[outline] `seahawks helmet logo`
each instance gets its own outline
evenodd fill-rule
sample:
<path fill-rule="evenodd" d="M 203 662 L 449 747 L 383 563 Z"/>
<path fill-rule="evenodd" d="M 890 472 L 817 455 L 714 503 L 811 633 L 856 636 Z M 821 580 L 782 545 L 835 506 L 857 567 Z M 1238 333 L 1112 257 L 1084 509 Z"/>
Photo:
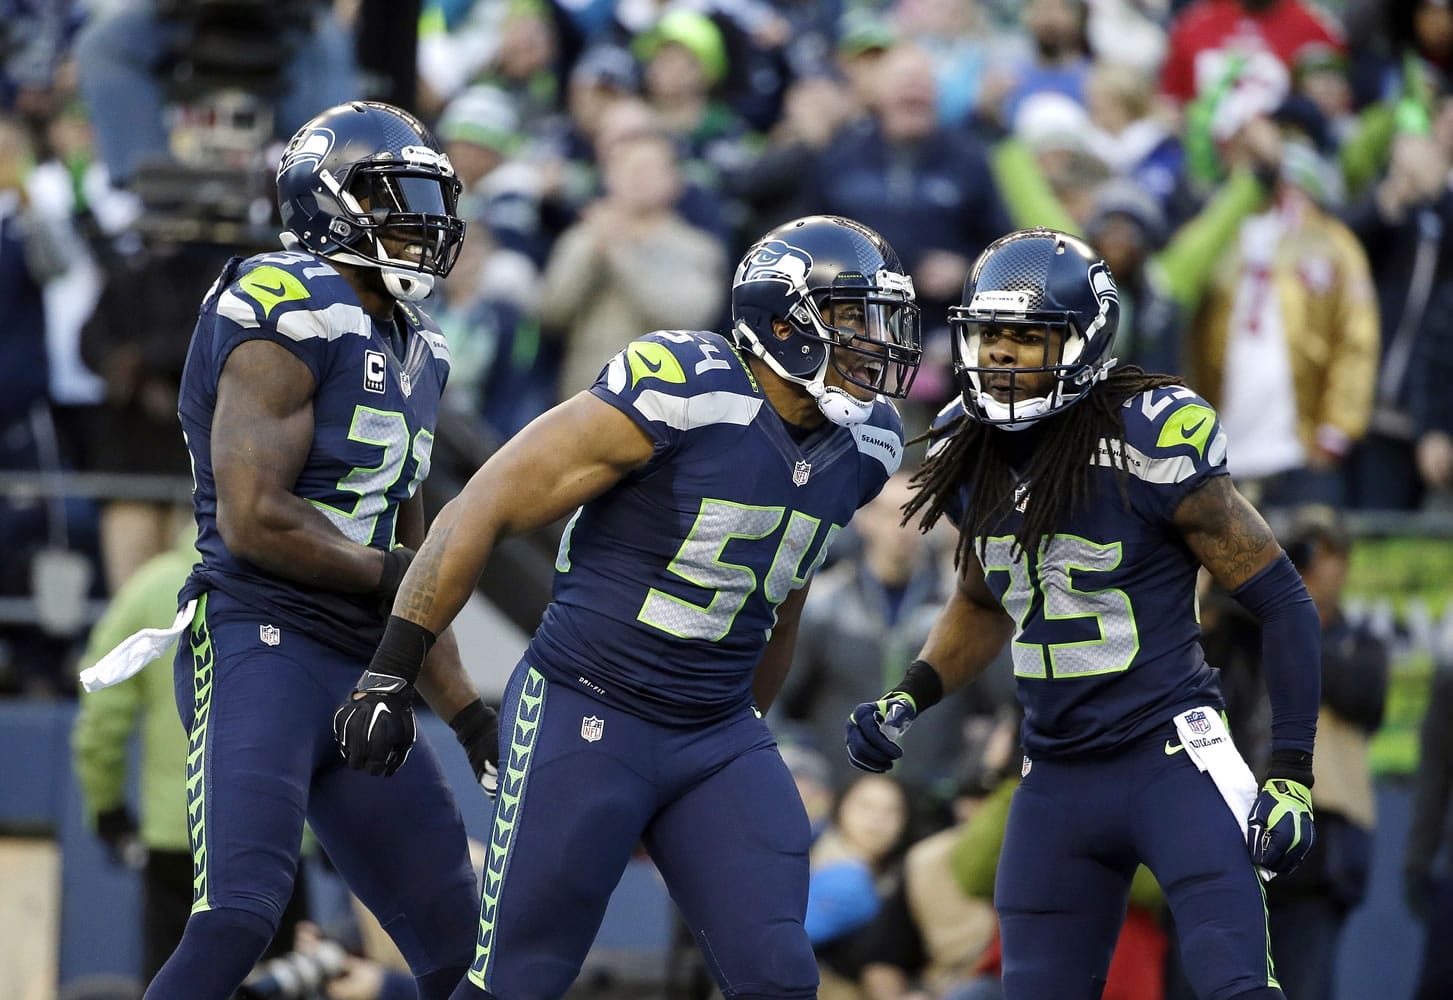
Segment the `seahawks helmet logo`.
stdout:
<path fill-rule="evenodd" d="M 294 139 L 285 150 L 278 168 L 279 175 L 300 164 L 306 164 L 308 170 L 316 171 L 322 160 L 326 158 L 335 144 L 335 136 L 332 130 L 327 128 L 319 128 Z"/>
<path fill-rule="evenodd" d="M 794 288 L 806 287 L 807 277 L 813 266 L 813 258 L 805 251 L 779 240 L 770 240 L 757 246 L 743 261 L 735 283 L 739 285 L 759 281 L 780 281 Z"/>
<path fill-rule="evenodd" d="M 1103 308 L 1107 300 L 1118 304 L 1118 291 L 1113 278 L 1106 263 L 1102 260 L 1092 263 L 1088 270 L 1089 283 L 1093 292 Z"/>
<path fill-rule="evenodd" d="M 1098 304 L 1098 311 L 1095 318 L 1083 335 L 1088 339 L 1101 329 L 1108 320 L 1111 307 L 1115 308 L 1117 316 L 1119 311 L 1118 291 L 1111 273 L 1106 263 L 1102 260 L 1097 260 L 1088 267 L 1089 284 Z"/>

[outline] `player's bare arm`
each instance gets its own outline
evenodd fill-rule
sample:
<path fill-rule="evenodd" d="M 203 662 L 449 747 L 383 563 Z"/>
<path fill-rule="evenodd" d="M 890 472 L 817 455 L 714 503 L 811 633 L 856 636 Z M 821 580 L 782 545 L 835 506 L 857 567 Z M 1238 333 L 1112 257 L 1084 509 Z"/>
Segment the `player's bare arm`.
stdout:
<path fill-rule="evenodd" d="M 1014 632 L 1014 623 L 987 585 L 982 567 L 976 554 L 964 553 L 954 591 L 937 617 L 918 658 L 933 665 L 942 682 L 945 694 L 960 688 L 981 674 L 999 653 Z"/>
<path fill-rule="evenodd" d="M 221 373 L 211 435 L 211 445 L 217 494 L 217 528 L 231 553 L 279 576 L 329 590 L 364 593 L 377 587 L 383 567 L 383 552 L 348 540 L 311 504 L 291 491 L 313 445 L 313 408 L 314 380 L 306 365 L 278 344 L 252 339 L 233 349 Z"/>
<path fill-rule="evenodd" d="M 418 693 L 441 719 L 450 720 L 462 709 L 479 698 L 479 693 L 463 668 L 456 639 L 451 629 L 446 629 L 438 638 L 427 656 L 417 684 Z M 423 509 L 423 489 L 422 485 L 410 499 L 400 505 L 396 525 L 396 538 L 402 544 L 416 550 L 422 545 L 425 537 L 425 525 Z"/>
<path fill-rule="evenodd" d="M 788 595 L 777 608 L 777 619 L 753 677 L 753 694 L 756 705 L 764 713 L 769 710 L 781 690 L 791 666 L 802 612 L 811 585 L 810 581 Z"/>
<path fill-rule="evenodd" d="M 546 527 L 602 493 L 650 459 L 654 447 L 648 436 L 620 410 L 584 391 L 549 410 L 510 440 L 475 473 L 463 490 L 440 512 L 403 580 L 395 600 L 394 613 L 437 634 L 463 608 L 498 538 Z"/>
<path fill-rule="evenodd" d="M 1228 476 L 1216 476 L 1184 498 L 1174 512 L 1173 521 L 1188 546 L 1219 586 L 1229 592 L 1241 586 L 1279 557 L 1281 549 L 1265 520 L 1235 487 Z"/>

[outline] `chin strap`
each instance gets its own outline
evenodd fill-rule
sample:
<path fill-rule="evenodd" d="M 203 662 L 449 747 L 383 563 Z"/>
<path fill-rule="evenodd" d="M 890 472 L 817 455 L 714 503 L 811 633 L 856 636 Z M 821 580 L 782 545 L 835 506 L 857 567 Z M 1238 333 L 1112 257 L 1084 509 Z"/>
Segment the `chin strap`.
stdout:
<path fill-rule="evenodd" d="M 428 273 L 383 265 L 351 253 L 339 252 L 323 258 L 361 267 L 373 268 L 379 271 L 385 288 L 391 296 L 400 301 L 416 302 L 428 297 L 434 288 L 435 276 Z M 295 234 L 289 231 L 279 233 L 279 238 L 285 249 L 312 253 Z"/>
<path fill-rule="evenodd" d="M 384 286 L 394 298 L 401 301 L 414 302 L 423 300 L 432 292 L 434 284 L 434 275 L 424 273 L 380 267 Z"/>
<path fill-rule="evenodd" d="M 827 419 L 835 425 L 847 427 L 863 423 L 871 416 L 875 400 L 861 401 L 841 388 L 824 386 L 820 380 L 807 384 L 806 388 L 815 400 L 819 409 Z"/>

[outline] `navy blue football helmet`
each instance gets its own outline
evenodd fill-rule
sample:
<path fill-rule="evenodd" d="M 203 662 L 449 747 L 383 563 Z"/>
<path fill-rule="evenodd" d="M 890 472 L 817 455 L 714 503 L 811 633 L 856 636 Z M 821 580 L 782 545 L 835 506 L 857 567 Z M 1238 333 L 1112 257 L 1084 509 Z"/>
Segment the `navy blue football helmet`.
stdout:
<path fill-rule="evenodd" d="M 1110 356 L 1120 316 L 1117 288 L 1108 266 L 1086 242 L 1072 235 L 1044 227 L 1014 232 L 995 241 L 978 257 L 965 282 L 961 303 L 949 311 L 956 373 L 967 414 L 973 419 L 1015 431 L 1067 408 L 1085 397 L 1091 387 L 1106 376 L 1117 360 Z M 983 365 L 980 355 L 981 332 L 987 327 L 1040 327 L 1057 334 L 1045 347 L 1051 353 L 1040 366 L 1004 368 Z M 1053 385 L 1047 395 L 1020 400 L 1013 395 L 1016 379 L 1028 373 L 1052 373 Z M 1012 395 L 1010 402 L 999 402 L 987 390 L 986 380 L 991 376 Z"/>
<path fill-rule="evenodd" d="M 277 170 L 277 192 L 286 246 L 303 248 L 323 258 L 380 270 L 391 294 L 403 300 L 420 300 L 432 290 L 434 276 L 445 277 L 456 262 L 466 227 L 456 210 L 461 187 L 450 162 L 430 130 L 412 114 L 382 102 L 358 101 L 331 107 L 301 127 L 286 146 Z"/>
<path fill-rule="evenodd" d="M 782 225 L 765 234 L 746 252 L 736 271 L 732 291 L 733 334 L 738 346 L 762 359 L 778 376 L 808 389 L 830 420 L 842 424 L 860 423 L 872 410 L 839 388 L 823 386 L 830 364 L 848 381 L 890 397 L 904 397 L 909 390 L 921 359 L 919 312 L 912 283 L 895 252 L 877 232 L 849 219 L 835 216 L 809 216 Z M 791 329 L 785 339 L 774 332 L 774 320 L 783 320 Z M 843 324 L 848 316 L 854 317 L 854 326 L 833 324 Z M 862 319 L 861 331 L 855 329 L 857 317 Z"/>

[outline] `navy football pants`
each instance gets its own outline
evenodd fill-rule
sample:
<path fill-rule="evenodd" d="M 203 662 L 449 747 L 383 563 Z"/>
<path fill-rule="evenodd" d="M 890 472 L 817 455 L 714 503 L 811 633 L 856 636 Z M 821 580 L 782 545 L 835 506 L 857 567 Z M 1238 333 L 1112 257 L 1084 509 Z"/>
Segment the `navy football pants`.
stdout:
<path fill-rule="evenodd" d="M 803 1000 L 816 997 L 817 967 L 803 924 L 807 897 L 809 826 L 799 795 L 766 724 L 750 709 L 708 726 L 669 728 L 599 702 L 584 689 L 548 681 L 522 662 L 506 690 L 501 721 L 501 784 L 483 889 L 478 942 L 470 975 L 453 996 L 458 1000 L 488 996 L 506 1000 L 556 1000 L 573 982 L 600 925 L 609 899 L 638 843 L 644 842 L 727 1000 L 755 997 Z"/>
<path fill-rule="evenodd" d="M 1279 996 L 1270 957 L 1264 896 L 1236 820 L 1209 777 L 1199 771 L 1183 751 L 1167 755 L 1165 745 L 1181 743 L 1171 725 L 1155 737 L 1111 756 L 1076 761 L 1036 760 L 1014 795 L 996 880 L 995 903 L 1001 920 L 1005 1000 L 1088 1000 L 1099 997 L 1126 908 L 1130 883 L 1137 863 L 1145 863 L 1162 886 L 1173 915 L 1187 977 L 1200 1000 L 1225 1000 L 1244 995 Z"/>
<path fill-rule="evenodd" d="M 194 913 L 225 908 L 247 911 L 275 928 L 291 892 L 306 818 L 337 870 L 395 941 L 416 976 L 468 964 L 474 927 L 476 888 L 462 818 L 430 745 L 420 739 L 402 769 L 386 779 L 347 768 L 334 741 L 331 717 L 355 683 L 364 665 L 292 629 L 282 628 L 271 646 L 267 619 L 214 592 L 200 603 L 190 633 L 179 643 L 174 673 L 179 711 L 191 743 L 186 776 L 194 866 Z"/>

